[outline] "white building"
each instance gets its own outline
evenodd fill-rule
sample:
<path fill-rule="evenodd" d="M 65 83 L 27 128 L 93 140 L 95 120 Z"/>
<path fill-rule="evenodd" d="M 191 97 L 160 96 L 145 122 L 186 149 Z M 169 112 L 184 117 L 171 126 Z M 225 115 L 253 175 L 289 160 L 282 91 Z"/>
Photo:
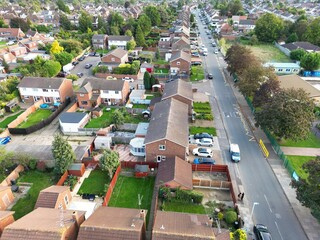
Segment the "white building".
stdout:
<path fill-rule="evenodd" d="M 87 113 L 75 112 L 64 112 L 60 115 L 59 120 L 59 122 L 61 131 L 65 134 L 72 133 L 77 133 L 79 128 L 82 128 L 87 124 L 90 119 L 89 115 Z"/>
<path fill-rule="evenodd" d="M 122 35 L 117 36 L 113 35 L 115 36 L 108 36 L 108 49 L 111 49 L 111 46 L 117 46 L 115 47 L 120 48 L 126 50 L 127 43 L 134 38 L 131 36 L 122 36 Z"/>

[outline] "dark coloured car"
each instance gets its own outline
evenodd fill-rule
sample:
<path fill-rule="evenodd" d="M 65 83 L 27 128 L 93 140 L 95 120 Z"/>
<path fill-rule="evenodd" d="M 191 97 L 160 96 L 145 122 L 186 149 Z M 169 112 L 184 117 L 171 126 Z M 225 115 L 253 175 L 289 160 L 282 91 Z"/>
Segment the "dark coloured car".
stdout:
<path fill-rule="evenodd" d="M 214 159 L 210 158 L 206 158 L 198 157 L 200 158 L 195 158 L 193 162 L 195 164 L 209 164 L 214 165 L 216 161 Z"/>
<path fill-rule="evenodd" d="M 96 52 L 91 52 L 90 51 L 89 56 L 96 56 Z"/>
<path fill-rule="evenodd" d="M 80 72 L 81 73 L 77 73 L 77 75 L 80 79 L 84 74 Z"/>
<path fill-rule="evenodd" d="M 208 79 L 213 79 L 213 74 L 209 73 L 211 74 L 208 74 Z"/>
<path fill-rule="evenodd" d="M 77 61 L 73 62 L 72 61 L 72 65 L 76 66 L 77 65 L 80 63 Z"/>
<path fill-rule="evenodd" d="M 194 139 L 198 139 L 207 138 L 213 139 L 212 135 L 211 135 L 207 133 L 199 133 L 194 135 Z"/>
<path fill-rule="evenodd" d="M 85 59 L 85 56 L 82 56 L 77 60 L 82 61 Z"/>
<path fill-rule="evenodd" d="M 265 225 L 261 224 L 256 224 L 253 229 L 254 232 L 257 240 L 272 240 L 271 234 L 270 233 Z"/>
<path fill-rule="evenodd" d="M 86 69 L 90 69 L 92 66 L 92 64 L 86 64 L 85 67 Z"/>

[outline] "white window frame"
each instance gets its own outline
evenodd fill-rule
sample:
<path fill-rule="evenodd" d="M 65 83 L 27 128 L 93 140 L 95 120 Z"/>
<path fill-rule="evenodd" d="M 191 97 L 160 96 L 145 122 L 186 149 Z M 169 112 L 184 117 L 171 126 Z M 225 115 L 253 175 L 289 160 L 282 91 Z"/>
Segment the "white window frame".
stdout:
<path fill-rule="evenodd" d="M 65 205 L 67 206 L 69 202 L 68 195 L 65 195 L 64 198 Z"/>
<path fill-rule="evenodd" d="M 166 150 L 166 146 L 164 145 L 159 145 L 159 150 L 164 151 Z"/>

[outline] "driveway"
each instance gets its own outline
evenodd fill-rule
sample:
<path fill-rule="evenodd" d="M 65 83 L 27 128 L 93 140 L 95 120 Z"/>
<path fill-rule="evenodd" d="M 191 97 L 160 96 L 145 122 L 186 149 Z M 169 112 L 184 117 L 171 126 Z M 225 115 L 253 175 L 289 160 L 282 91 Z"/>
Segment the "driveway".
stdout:
<path fill-rule="evenodd" d="M 87 56 L 83 61 L 79 61 L 79 64 L 74 67 L 71 71 L 71 74 L 83 73 L 84 75 L 76 81 L 75 80 L 74 85 L 76 85 L 81 86 L 84 79 L 87 77 L 93 76 L 92 72 L 92 68 L 98 65 L 98 64 L 101 60 L 100 56 L 98 57 Z M 87 64 L 92 64 L 92 66 L 90 69 L 86 69 L 85 66 Z"/>

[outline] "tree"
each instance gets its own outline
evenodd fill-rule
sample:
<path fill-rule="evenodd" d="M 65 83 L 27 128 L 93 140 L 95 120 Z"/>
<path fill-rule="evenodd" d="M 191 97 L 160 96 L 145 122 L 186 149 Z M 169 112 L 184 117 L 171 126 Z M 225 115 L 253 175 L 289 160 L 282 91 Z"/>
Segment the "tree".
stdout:
<path fill-rule="evenodd" d="M 295 141 L 302 139 L 306 139 L 309 135 L 312 124 L 314 120 L 315 116 L 313 111 L 315 106 L 313 101 L 306 92 L 301 89 L 295 90 L 296 89 L 281 90 L 271 97 L 269 102 L 263 105 L 260 109 L 255 112 L 255 116 L 257 125 L 268 130 L 272 133 L 279 138 L 291 139 Z"/>
<path fill-rule="evenodd" d="M 297 199 L 301 202 L 303 206 L 310 208 L 313 216 L 320 220 L 320 190 L 319 186 L 320 180 L 320 158 L 318 155 L 314 160 L 310 160 L 302 165 L 302 169 L 307 173 L 307 179 L 303 179 L 301 178 L 297 181 L 293 179 L 291 185 L 296 189 Z"/>
<path fill-rule="evenodd" d="M 240 0 L 233 0 L 235 1 L 231 1 L 228 6 L 228 8 L 231 14 L 234 15 L 239 15 L 240 12 L 243 12 L 243 8 L 242 4 Z"/>
<path fill-rule="evenodd" d="M 57 75 L 61 70 L 61 66 L 59 62 L 51 60 L 47 60 L 43 65 L 42 72 L 43 72 L 42 76 L 45 77 L 53 77 Z"/>
<path fill-rule="evenodd" d="M 50 51 L 50 53 L 54 55 L 55 54 L 57 54 L 63 51 L 64 49 L 64 48 L 60 46 L 58 41 L 56 39 L 52 44 Z"/>
<path fill-rule="evenodd" d="M 257 60 L 254 56 L 249 49 L 242 45 L 236 44 L 234 44 L 227 50 L 225 59 L 228 65 L 227 70 L 232 74 L 237 73 L 235 74 L 240 74 L 247 68 L 251 65 L 258 61 Z"/>
<path fill-rule="evenodd" d="M 30 28 L 30 24 L 31 25 L 29 21 L 26 21 L 21 18 L 17 17 L 10 19 L 10 27 L 13 28 L 20 28 L 23 32 L 27 32 Z"/>
<path fill-rule="evenodd" d="M 303 19 L 299 20 L 299 18 L 293 25 L 291 31 L 297 34 L 299 40 L 302 40 L 302 38 L 304 34 L 306 31 L 308 24 L 308 23 L 307 19 Z"/>
<path fill-rule="evenodd" d="M 275 15 L 270 13 L 266 13 L 256 21 L 255 33 L 260 41 L 264 42 L 271 43 L 278 40 L 283 29 L 283 20 Z"/>
<path fill-rule="evenodd" d="M 128 30 L 125 31 L 125 35 L 128 36 L 133 36 L 132 31 L 128 29 Z"/>
<path fill-rule="evenodd" d="M 2 67 L 3 66 L 6 73 L 8 73 L 9 69 L 9 64 L 5 61 L 7 60 L 3 59 L 2 63 Z"/>
<path fill-rule="evenodd" d="M 61 13 L 59 16 L 59 22 L 61 27 L 66 30 L 72 30 L 72 26 L 71 22 L 66 15 Z"/>
<path fill-rule="evenodd" d="M 111 32 L 112 31 L 121 33 L 120 32 L 121 28 L 122 29 L 124 22 L 124 20 L 122 16 L 117 12 L 111 12 L 113 13 L 109 14 L 108 18 L 108 22 L 110 27 L 110 34 Z"/>
<path fill-rule="evenodd" d="M 65 4 L 63 0 L 57 0 L 56 4 L 57 4 L 59 10 L 60 10 L 66 13 L 70 13 L 70 10 L 68 6 L 66 5 Z"/>
<path fill-rule="evenodd" d="M 145 45 L 145 39 L 141 28 L 140 25 L 138 25 L 136 31 L 135 39 L 136 41 L 137 46 L 141 46 L 144 47 Z"/>
<path fill-rule="evenodd" d="M 9 26 L 7 25 L 6 25 L 3 18 L 1 16 L 0 18 L 0 28 L 6 28 Z"/>
<path fill-rule="evenodd" d="M 313 19 L 312 21 L 307 27 L 306 31 L 303 36 L 303 39 L 310 42 L 311 43 L 315 45 L 320 46 L 320 17 Z"/>
<path fill-rule="evenodd" d="M 65 173 L 69 167 L 76 159 L 75 154 L 73 151 L 71 146 L 66 139 L 65 139 L 59 134 L 58 134 L 54 136 L 54 139 L 52 143 L 52 153 L 55 161 L 55 165 L 54 170 L 55 171 L 57 175 L 61 175 Z"/>
<path fill-rule="evenodd" d="M 100 166 L 102 170 L 107 172 L 110 179 L 112 178 L 116 170 L 120 163 L 119 159 L 119 155 L 118 152 L 107 149 L 106 148 L 103 152 L 103 153 L 99 160 L 100 160 Z"/>
<path fill-rule="evenodd" d="M 60 41 L 61 46 L 64 48 L 64 52 L 65 51 L 72 54 L 74 57 L 78 55 L 82 52 L 83 48 L 83 44 L 80 42 L 76 40 L 72 39 L 67 39 L 69 40 L 64 40 Z"/>
<path fill-rule="evenodd" d="M 250 39 L 250 45 L 256 45 L 260 42 L 259 41 L 256 35 L 254 34 Z"/>
<path fill-rule="evenodd" d="M 238 75 L 239 79 L 238 86 L 240 91 L 244 96 L 248 96 L 249 97 L 254 95 L 254 94 L 265 80 L 264 73 L 265 73 L 264 68 L 259 62 L 255 62 L 257 63 L 251 65 L 244 69 L 242 73 Z"/>
<path fill-rule="evenodd" d="M 301 48 L 294 50 L 290 52 L 290 58 L 293 60 L 300 61 L 305 54 L 306 56 L 307 52 L 303 49 L 299 49 Z"/>
<path fill-rule="evenodd" d="M 195 20 L 195 18 L 194 14 L 191 14 L 190 17 L 190 21 L 192 24 Z"/>
<path fill-rule="evenodd" d="M 118 130 L 118 128 L 120 125 L 124 124 L 124 120 L 125 120 L 123 113 L 118 109 L 117 109 L 113 112 L 112 117 L 112 122 L 115 126 Z"/>
<path fill-rule="evenodd" d="M 84 11 L 82 11 L 80 16 L 79 19 L 79 30 L 83 33 L 87 33 L 88 29 L 92 29 L 93 28 L 92 25 L 92 21 L 93 21 L 91 16 L 87 13 Z"/>
<path fill-rule="evenodd" d="M 149 5 L 150 6 L 145 7 L 144 11 L 147 16 L 148 16 L 151 21 L 152 26 L 159 26 L 161 22 L 161 20 L 160 15 L 157 9 L 157 7 Z"/>
<path fill-rule="evenodd" d="M 133 39 L 129 41 L 128 41 L 126 46 L 127 50 L 131 50 L 135 49 L 136 45 L 136 43 Z"/>
<path fill-rule="evenodd" d="M 161 59 L 160 58 L 160 51 L 158 47 L 157 50 L 155 54 L 156 61 L 157 60 Z"/>
<path fill-rule="evenodd" d="M 140 25 L 141 29 L 143 29 L 142 31 L 144 36 L 148 35 L 150 33 L 152 25 L 151 22 L 150 18 L 145 14 L 141 14 L 138 19 L 138 25 Z M 136 31 L 137 33 L 137 29 L 136 27 Z"/>
<path fill-rule="evenodd" d="M 143 80 L 144 84 L 146 90 L 150 90 L 151 88 L 150 76 L 149 72 L 146 71 L 144 74 Z"/>
<path fill-rule="evenodd" d="M 231 233 L 230 234 L 230 239 L 233 240 L 247 240 L 247 236 L 245 230 L 241 229 L 237 229 L 235 232 Z"/>
<path fill-rule="evenodd" d="M 301 68 L 302 67 L 306 70 L 318 70 L 320 66 L 320 54 L 318 53 L 308 53 L 303 56 L 302 56 L 300 64 Z"/>
<path fill-rule="evenodd" d="M 129 8 L 130 6 L 130 2 L 128 1 L 127 0 L 124 4 L 124 5 L 125 8 Z"/>
<path fill-rule="evenodd" d="M 298 41 L 298 35 L 295 33 L 291 33 L 288 38 L 287 37 L 286 43 L 290 43 Z"/>
<path fill-rule="evenodd" d="M 152 89 L 152 86 L 156 84 L 157 81 L 155 77 L 153 76 L 155 75 L 151 75 L 150 80 L 150 84 Z"/>
<path fill-rule="evenodd" d="M 59 62 L 61 66 L 63 66 L 71 62 L 73 58 L 73 55 L 67 52 L 64 51 L 59 53 L 54 54 L 54 56 L 55 60 Z"/>

